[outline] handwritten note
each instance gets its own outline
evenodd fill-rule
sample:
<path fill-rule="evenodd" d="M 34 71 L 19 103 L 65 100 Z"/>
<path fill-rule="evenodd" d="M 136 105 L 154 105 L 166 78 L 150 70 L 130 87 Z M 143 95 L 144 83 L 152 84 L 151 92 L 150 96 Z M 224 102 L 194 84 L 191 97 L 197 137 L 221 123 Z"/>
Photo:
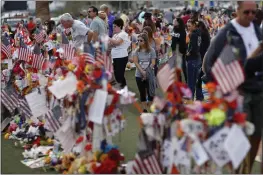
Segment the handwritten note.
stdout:
<path fill-rule="evenodd" d="M 173 155 L 173 151 L 174 149 L 171 141 L 167 139 L 163 141 L 165 142 L 164 143 L 162 149 L 162 162 L 163 160 L 162 164 L 164 167 L 168 167 L 168 168 L 172 165 L 174 156 Z"/>
<path fill-rule="evenodd" d="M 99 124 L 103 124 L 103 120 L 104 112 L 106 104 L 108 93 L 107 91 L 100 90 L 96 90 L 93 101 L 89 109 L 89 120 L 95 123 Z"/>
<path fill-rule="evenodd" d="M 68 74 L 66 78 L 63 80 L 58 80 L 53 83 L 53 85 L 48 88 L 53 95 L 58 99 L 60 99 L 64 97 L 69 94 L 73 94 L 76 90 L 76 86 L 77 82 L 76 76 L 73 74 Z"/>
<path fill-rule="evenodd" d="M 209 160 L 208 156 L 205 150 L 202 145 L 199 141 L 195 141 L 193 145 L 192 146 L 192 156 L 198 166 L 200 166 L 204 164 L 205 162 Z"/>
<path fill-rule="evenodd" d="M 33 116 L 34 117 L 38 117 L 48 112 L 48 109 L 46 103 L 46 94 L 44 88 L 40 88 L 39 91 L 37 90 L 25 96 L 25 97 L 32 112 Z"/>
<path fill-rule="evenodd" d="M 251 147 L 251 146 L 247 138 L 242 130 L 239 126 L 235 124 L 235 125 L 232 126 L 226 139 L 224 145 L 224 147 L 228 154 L 233 165 L 234 169 L 237 169 L 247 154 Z"/>
<path fill-rule="evenodd" d="M 228 154 L 224 148 L 224 143 L 227 136 L 229 132 L 229 128 L 225 127 L 223 128 L 211 137 L 206 141 L 203 144 L 206 150 L 210 156 L 217 165 L 217 166 L 222 167 L 231 160 L 228 155 Z"/>

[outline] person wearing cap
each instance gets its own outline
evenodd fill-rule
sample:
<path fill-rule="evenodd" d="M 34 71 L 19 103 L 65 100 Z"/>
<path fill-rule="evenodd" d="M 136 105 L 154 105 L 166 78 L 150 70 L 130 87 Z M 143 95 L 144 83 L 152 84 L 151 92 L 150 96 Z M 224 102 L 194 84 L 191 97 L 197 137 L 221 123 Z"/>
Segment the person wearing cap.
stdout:
<path fill-rule="evenodd" d="M 74 20 L 70 14 L 68 13 L 64 13 L 60 18 L 61 25 L 66 29 L 71 28 L 71 31 L 73 42 L 74 47 L 78 48 L 79 47 L 83 44 L 86 43 L 90 43 L 93 36 L 93 32 L 81 22 L 77 20 Z"/>

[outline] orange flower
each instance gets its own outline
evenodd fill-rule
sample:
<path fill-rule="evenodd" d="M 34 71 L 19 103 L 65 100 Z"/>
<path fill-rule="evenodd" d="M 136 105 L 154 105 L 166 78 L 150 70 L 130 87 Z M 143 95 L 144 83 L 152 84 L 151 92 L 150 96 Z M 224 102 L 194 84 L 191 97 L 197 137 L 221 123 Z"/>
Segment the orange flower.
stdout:
<path fill-rule="evenodd" d="M 209 92 L 214 92 L 216 89 L 216 84 L 212 82 L 210 82 L 205 85 L 205 86 Z"/>
<path fill-rule="evenodd" d="M 81 93 L 82 93 L 85 87 L 85 85 L 83 81 L 81 80 L 79 80 L 77 84 L 77 90 Z"/>

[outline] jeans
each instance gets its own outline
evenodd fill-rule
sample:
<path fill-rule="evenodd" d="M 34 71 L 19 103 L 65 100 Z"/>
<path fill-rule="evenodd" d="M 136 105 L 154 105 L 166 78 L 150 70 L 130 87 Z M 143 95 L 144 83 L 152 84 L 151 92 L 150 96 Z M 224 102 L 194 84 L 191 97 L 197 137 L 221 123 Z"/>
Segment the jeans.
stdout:
<path fill-rule="evenodd" d="M 121 88 L 124 88 L 126 85 L 126 80 L 124 74 L 125 74 L 125 70 L 128 60 L 128 55 L 127 57 L 121 58 L 117 58 L 113 59 L 113 63 L 114 73 L 115 78 L 118 83 L 120 83 Z"/>
<path fill-rule="evenodd" d="M 149 81 L 147 80 L 142 80 L 142 78 L 138 77 L 136 77 L 136 81 L 138 89 L 139 89 L 140 97 L 140 101 L 142 102 L 146 102 L 148 98 L 148 101 L 152 102 L 153 101 L 153 97 L 148 94 L 150 94 L 149 87 Z"/>
<path fill-rule="evenodd" d="M 193 94 L 193 98 L 194 96 L 194 95 L 196 88 L 196 81 L 197 83 L 199 69 L 201 68 L 201 59 L 196 59 L 198 60 L 187 60 L 186 64 L 187 68 L 187 80 L 188 80 L 187 82 L 188 86 L 191 90 Z"/>

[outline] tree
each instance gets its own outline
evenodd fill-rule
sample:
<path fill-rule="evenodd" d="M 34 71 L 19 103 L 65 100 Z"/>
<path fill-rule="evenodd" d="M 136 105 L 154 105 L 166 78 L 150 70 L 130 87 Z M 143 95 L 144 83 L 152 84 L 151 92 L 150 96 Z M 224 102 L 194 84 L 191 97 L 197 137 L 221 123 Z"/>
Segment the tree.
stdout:
<path fill-rule="evenodd" d="M 36 1 L 36 16 L 37 18 L 41 18 L 42 22 L 44 22 L 50 19 L 50 13 L 49 4 L 53 2 L 47 1 Z"/>

